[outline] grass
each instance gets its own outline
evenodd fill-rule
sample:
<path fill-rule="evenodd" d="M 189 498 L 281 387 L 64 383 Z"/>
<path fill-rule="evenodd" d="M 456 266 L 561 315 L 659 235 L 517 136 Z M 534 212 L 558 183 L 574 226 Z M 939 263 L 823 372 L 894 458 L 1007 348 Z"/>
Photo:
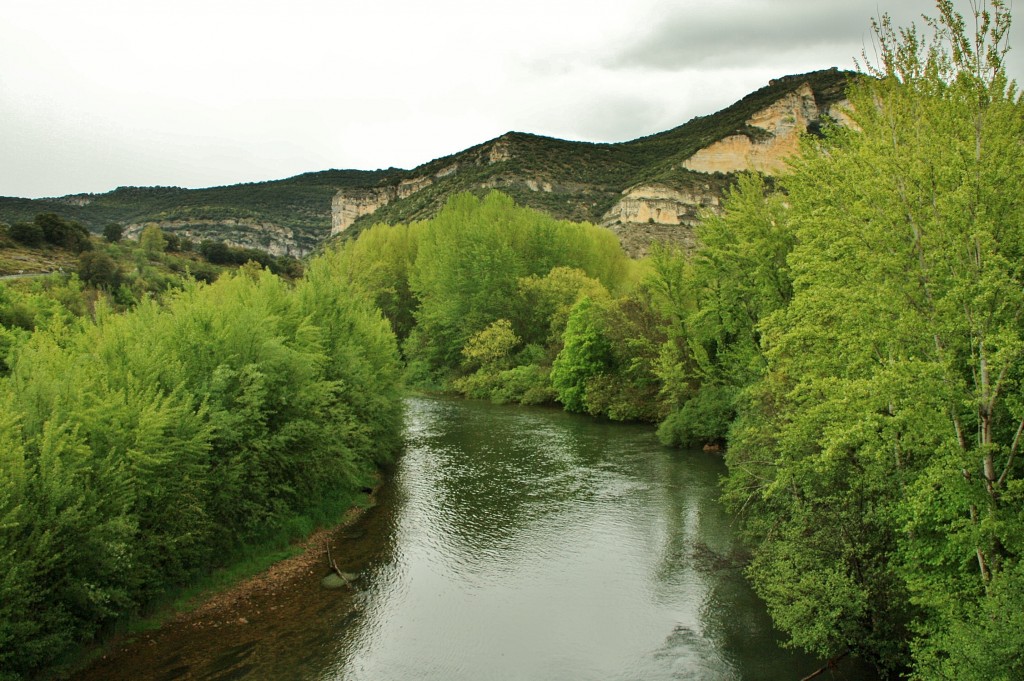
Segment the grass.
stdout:
<path fill-rule="evenodd" d="M 78 260 L 77 255 L 66 250 L 52 247 L 45 247 L 35 248 L 15 246 L 0 249 L 0 276 L 23 274 L 35 274 L 53 272 L 62 268 L 70 271 L 76 267 Z"/>

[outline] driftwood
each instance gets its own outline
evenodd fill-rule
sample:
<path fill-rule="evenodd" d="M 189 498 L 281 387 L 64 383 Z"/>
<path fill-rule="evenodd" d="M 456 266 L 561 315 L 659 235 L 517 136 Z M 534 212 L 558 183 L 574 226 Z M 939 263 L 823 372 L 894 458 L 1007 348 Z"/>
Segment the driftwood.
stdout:
<path fill-rule="evenodd" d="M 328 563 L 330 568 L 334 572 L 340 577 L 348 581 L 347 577 L 339 568 L 331 555 L 330 547 L 330 543 L 328 540 L 327 545 L 327 551 Z"/>
<path fill-rule="evenodd" d="M 819 669 L 809 675 L 802 678 L 801 681 L 810 681 L 825 673 L 835 668 L 838 662 L 844 658 L 851 652 L 848 648 L 846 651 L 830 659 Z"/>

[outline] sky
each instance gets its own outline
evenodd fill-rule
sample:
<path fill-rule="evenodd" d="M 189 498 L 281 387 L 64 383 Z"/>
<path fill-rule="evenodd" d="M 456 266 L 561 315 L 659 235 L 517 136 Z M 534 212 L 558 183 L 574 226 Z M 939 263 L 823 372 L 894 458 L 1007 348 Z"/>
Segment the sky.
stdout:
<path fill-rule="evenodd" d="M 836 66 L 853 69 L 865 48 L 871 56 L 871 18 L 887 11 L 901 27 L 936 12 L 932 0 L 392 0 L 388 2 L 341 0 L 175 0 L 0 0 L 0 196 L 37 197 L 106 192 L 120 186 L 202 187 L 277 179 L 330 168 L 411 168 L 515 130 L 573 140 L 619 142 L 673 128 L 695 116 L 711 114 L 780 76 Z M 1024 73 L 1024 49 L 1009 53 L 1010 76 Z M 1010 43 L 1020 45 L 1020 27 L 1014 27 Z M 969 9 L 968 0 L 956 0 L 961 12 Z"/>

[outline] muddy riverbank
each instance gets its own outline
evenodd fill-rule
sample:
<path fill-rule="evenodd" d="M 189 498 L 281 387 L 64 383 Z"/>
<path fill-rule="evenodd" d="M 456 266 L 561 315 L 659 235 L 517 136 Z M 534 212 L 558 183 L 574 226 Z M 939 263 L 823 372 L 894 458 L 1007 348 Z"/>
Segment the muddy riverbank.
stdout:
<path fill-rule="evenodd" d="M 378 533 L 385 530 L 387 510 L 391 492 L 387 482 L 370 495 L 368 507 L 350 509 L 339 525 L 317 531 L 302 541 L 303 552 L 279 562 L 263 572 L 206 599 L 197 607 L 170 617 L 159 629 L 110 642 L 104 655 L 71 677 L 74 681 L 221 680 L 248 678 L 254 669 L 261 669 L 260 678 L 272 678 L 279 649 L 288 647 L 288 636 L 281 631 L 281 622 L 308 621 L 312 630 L 322 626 L 325 632 L 333 631 L 343 619 L 353 616 L 361 606 L 358 580 L 348 589 L 323 589 L 320 581 L 329 573 L 327 547 L 341 570 L 359 575 L 382 548 Z M 296 669 L 281 669 L 279 678 L 291 678 Z M 210 651 L 210 638 L 217 639 L 219 651 Z"/>

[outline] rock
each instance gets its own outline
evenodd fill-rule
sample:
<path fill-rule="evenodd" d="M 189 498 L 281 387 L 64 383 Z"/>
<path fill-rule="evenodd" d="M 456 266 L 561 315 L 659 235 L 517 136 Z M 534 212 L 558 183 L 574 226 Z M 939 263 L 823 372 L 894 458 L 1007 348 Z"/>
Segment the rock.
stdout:
<path fill-rule="evenodd" d="M 337 589 L 347 586 L 358 578 L 358 575 L 350 573 L 337 573 L 333 572 L 325 576 L 321 581 L 321 587 L 329 589 Z"/>

